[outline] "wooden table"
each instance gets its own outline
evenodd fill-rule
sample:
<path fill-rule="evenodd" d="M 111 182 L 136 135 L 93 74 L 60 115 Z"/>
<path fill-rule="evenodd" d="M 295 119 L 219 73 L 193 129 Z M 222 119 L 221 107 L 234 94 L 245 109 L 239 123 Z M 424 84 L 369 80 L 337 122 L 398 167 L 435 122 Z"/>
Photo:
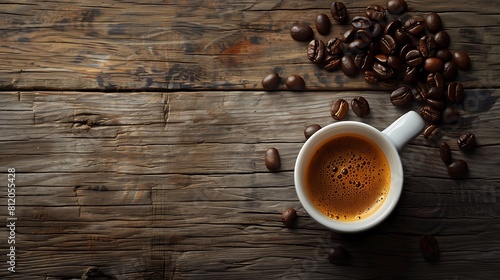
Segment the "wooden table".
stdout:
<path fill-rule="evenodd" d="M 32 1 L 0 1 L 0 165 L 3 189 L 0 193 L 0 218 L 8 224 L 0 232 L 0 279 L 454 279 L 494 279 L 500 277 L 500 109 L 498 105 L 500 81 L 500 6 L 498 0 L 454 1 L 408 0 L 410 10 L 403 19 L 438 11 L 452 40 L 451 49 L 467 49 L 474 65 L 470 71 L 458 73 L 467 94 L 457 124 L 442 126 L 442 138 L 435 143 L 418 136 L 402 152 L 405 176 L 404 191 L 395 212 L 380 226 L 363 234 L 348 235 L 331 232 L 312 220 L 300 205 L 294 189 L 293 172 L 296 155 L 304 142 L 303 128 L 312 123 L 324 125 L 334 122 L 328 111 L 333 100 L 363 95 L 371 104 L 370 116 L 361 120 L 351 112 L 346 119 L 368 123 L 381 130 L 406 111 L 421 108 L 417 101 L 409 108 L 396 108 L 389 102 L 390 89 L 366 83 L 361 75 L 350 79 L 340 71 L 328 72 L 307 61 L 304 44 L 290 39 L 289 28 L 300 21 L 313 25 L 316 14 L 329 12 L 331 1 L 198 1 L 191 0 L 151 1 Z M 272 69 L 284 77 L 297 73 L 305 78 L 308 88 L 302 92 L 280 91 L 264 92 L 259 81 Z M 454 158 L 467 160 L 471 171 L 467 180 L 451 180 L 439 158 L 438 145 L 443 140 L 451 145 Z M 422 257 L 418 241 L 423 234 L 433 234 L 440 243 L 440 260 L 431 264 Z M 328 250 L 342 244 L 351 254 L 350 266 L 332 265 L 327 259 Z M 280 172 L 270 173 L 264 165 L 264 153 L 269 146 L 279 149 L 283 163 Z M 468 131 L 476 134 L 478 146 L 472 153 L 461 152 L 456 145 L 457 136 Z M 297 208 L 299 217 L 295 228 L 285 228 L 279 215 L 287 206 Z M 15 168 L 15 211 L 8 215 L 8 168 Z M 386 6 L 384 1 L 346 1 L 350 15 L 360 15 L 372 2 Z M 324 40 L 341 35 L 348 26 L 334 23 L 330 36 L 318 36 Z M 9 272 L 10 244 L 15 239 L 15 273 Z M 8 229 L 14 221 L 15 231 Z"/>

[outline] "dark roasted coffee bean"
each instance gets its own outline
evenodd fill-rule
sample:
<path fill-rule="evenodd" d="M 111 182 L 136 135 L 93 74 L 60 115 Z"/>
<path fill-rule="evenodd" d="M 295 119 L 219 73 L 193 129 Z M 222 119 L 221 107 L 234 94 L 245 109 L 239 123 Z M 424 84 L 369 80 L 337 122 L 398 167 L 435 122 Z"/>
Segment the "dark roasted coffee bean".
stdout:
<path fill-rule="evenodd" d="M 385 19 L 385 10 L 382 6 L 373 4 L 368 6 L 365 12 L 368 18 L 375 21 L 380 21 L 384 19 Z"/>
<path fill-rule="evenodd" d="M 341 60 L 341 65 L 343 73 L 347 76 L 350 77 L 356 76 L 358 73 L 358 69 L 355 64 L 354 61 L 354 59 L 349 55 L 344 55 Z"/>
<path fill-rule="evenodd" d="M 377 38 L 383 34 L 383 28 L 381 24 L 376 22 L 373 22 L 373 20 L 369 28 L 366 30 L 371 38 Z"/>
<path fill-rule="evenodd" d="M 426 260 L 431 262 L 436 261 L 439 259 L 439 252 L 440 254 L 438 242 L 435 237 L 431 235 L 426 235 L 422 236 L 419 242 L 421 252 L 423 256 Z"/>
<path fill-rule="evenodd" d="M 417 67 L 409 66 L 407 66 L 403 74 L 403 80 L 405 83 L 412 84 L 416 82 L 417 82 L 418 78 L 419 70 Z"/>
<path fill-rule="evenodd" d="M 455 160 L 450 164 L 448 165 L 447 170 L 450 177 L 455 179 L 459 179 L 466 178 L 468 175 L 469 171 L 467 162 L 463 160 L 459 159 L 460 160 Z"/>
<path fill-rule="evenodd" d="M 403 106 L 407 104 L 411 100 L 412 96 L 412 92 L 410 88 L 406 86 L 402 86 L 391 93 L 390 100 L 393 105 L 398 106 Z"/>
<path fill-rule="evenodd" d="M 453 61 L 459 69 L 465 71 L 470 69 L 471 65 L 471 61 L 469 55 L 464 51 L 457 51 L 453 52 Z"/>
<path fill-rule="evenodd" d="M 399 53 L 399 57 L 404 63 L 406 59 L 406 55 L 407 55 L 409 51 L 413 50 L 416 48 L 411 44 L 405 44 L 401 49 Z"/>
<path fill-rule="evenodd" d="M 377 54 L 375 57 L 375 61 L 381 63 L 385 64 L 386 62 L 387 64 L 388 56 L 384 54 Z"/>
<path fill-rule="evenodd" d="M 326 48 L 324 43 L 320 40 L 311 40 L 308 46 L 307 53 L 307 55 L 308 59 L 314 63 L 319 64 L 324 62 L 326 55 Z"/>
<path fill-rule="evenodd" d="M 338 99 L 332 104 L 331 108 L 330 113 L 332 117 L 333 118 L 338 121 L 343 120 L 346 116 L 348 112 L 349 106 L 348 102 L 343 99 Z"/>
<path fill-rule="evenodd" d="M 355 39 L 357 30 L 353 29 L 349 29 L 343 34 L 342 39 L 342 41 L 347 44 L 348 44 L 354 40 Z"/>
<path fill-rule="evenodd" d="M 447 81 L 451 81 L 454 80 L 457 75 L 458 68 L 457 67 L 453 61 L 449 61 L 444 63 L 442 74 L 444 79 Z"/>
<path fill-rule="evenodd" d="M 351 105 L 353 112 L 359 117 L 365 117 L 370 113 L 370 109 L 368 101 L 363 97 L 359 96 L 357 97 L 356 97 L 352 100 Z"/>
<path fill-rule="evenodd" d="M 266 150 L 265 157 L 265 164 L 268 170 L 273 171 L 278 171 L 281 167 L 281 162 L 280 155 L 277 149 L 275 148 L 270 148 Z"/>
<path fill-rule="evenodd" d="M 356 31 L 356 38 L 367 42 L 367 46 L 371 43 L 372 39 L 370 32 L 369 33 L 368 29 L 361 29 Z"/>
<path fill-rule="evenodd" d="M 449 146 L 446 142 L 441 142 L 440 147 L 440 157 L 444 164 L 449 165 L 451 162 L 452 161 L 451 150 Z"/>
<path fill-rule="evenodd" d="M 408 34 L 404 28 L 398 28 L 395 33 L 394 36 L 394 38 L 399 45 L 413 44 L 412 43 L 412 37 Z"/>
<path fill-rule="evenodd" d="M 427 98 L 426 101 L 427 104 L 433 108 L 439 111 L 440 111 L 446 108 L 446 102 L 442 100 L 433 99 L 429 98 Z"/>
<path fill-rule="evenodd" d="M 428 88 L 426 84 L 426 83 L 421 82 L 417 82 L 414 86 L 415 91 L 414 92 L 414 96 L 417 101 L 425 101 L 428 97 Z"/>
<path fill-rule="evenodd" d="M 321 127 L 319 124 L 313 124 L 308 126 L 304 129 L 304 135 L 306 139 L 308 139 L 315 133 L 322 128 Z"/>
<path fill-rule="evenodd" d="M 461 82 L 452 82 L 448 85 L 447 92 L 447 97 L 450 102 L 458 103 L 462 103 L 463 99 L 463 86 Z"/>
<path fill-rule="evenodd" d="M 430 123 L 438 123 L 441 118 L 441 113 L 438 111 L 429 106 L 425 106 L 420 109 L 419 113 L 423 119 Z"/>
<path fill-rule="evenodd" d="M 292 75 L 288 77 L 287 77 L 285 81 L 285 84 L 287 88 L 291 90 L 298 91 L 305 89 L 305 82 L 303 78 L 301 76 L 297 75 Z"/>
<path fill-rule="evenodd" d="M 445 63 L 452 60 L 452 54 L 449 50 L 445 49 L 442 49 L 437 51 L 435 57 L 440 59 L 441 60 Z"/>
<path fill-rule="evenodd" d="M 326 45 L 326 50 L 328 54 L 333 55 L 338 55 L 342 54 L 342 49 L 343 41 L 337 38 L 333 38 L 329 40 Z"/>
<path fill-rule="evenodd" d="M 337 247 L 329 250 L 328 255 L 328 259 L 330 263 L 338 265 L 345 265 L 349 264 L 350 255 L 348 251 L 343 247 L 339 246 Z"/>
<path fill-rule="evenodd" d="M 355 39 L 350 43 L 348 45 L 348 49 L 352 51 L 355 51 L 363 49 L 367 47 L 370 43 L 371 42 L 366 40 L 360 39 Z"/>
<path fill-rule="evenodd" d="M 418 50 L 411 50 L 406 54 L 405 61 L 409 66 L 418 66 L 423 63 L 423 58 L 421 52 Z"/>
<path fill-rule="evenodd" d="M 425 19 L 425 25 L 427 29 L 429 32 L 434 34 L 442 30 L 442 22 L 441 18 L 437 13 L 433 12 L 432 12 L 426 16 Z"/>
<path fill-rule="evenodd" d="M 320 14 L 316 16 L 315 25 L 316 29 L 320 35 L 325 35 L 329 34 L 331 27 L 331 23 L 329 18 L 328 15 L 324 14 Z"/>
<path fill-rule="evenodd" d="M 380 79 L 388 79 L 390 78 L 394 75 L 394 71 L 388 66 L 384 64 L 378 62 L 374 62 L 372 68 L 373 70 L 377 75 Z"/>
<path fill-rule="evenodd" d="M 348 18 L 347 13 L 347 9 L 343 2 L 333 2 L 330 9 L 332 17 L 337 21 L 340 22 L 345 22 Z"/>
<path fill-rule="evenodd" d="M 278 88 L 281 82 L 281 79 L 277 72 L 271 72 L 263 78 L 261 83 L 265 91 L 270 91 L 274 90 Z"/>
<path fill-rule="evenodd" d="M 446 31 L 442 30 L 433 35 L 436 42 L 437 47 L 440 49 L 445 49 L 449 46 L 450 42 L 450 38 L 448 33 Z"/>
<path fill-rule="evenodd" d="M 338 68 L 340 66 L 341 62 L 341 57 L 338 55 L 334 55 L 332 56 L 327 56 L 326 58 L 323 66 L 325 70 L 334 70 Z"/>
<path fill-rule="evenodd" d="M 437 50 L 437 45 L 433 37 L 432 37 L 425 35 L 419 40 L 419 49 L 422 54 L 423 58 L 431 57 L 435 56 L 435 54 Z"/>
<path fill-rule="evenodd" d="M 365 81 L 366 81 L 371 84 L 376 84 L 379 80 L 376 73 L 372 70 L 368 70 L 364 72 L 364 77 Z"/>
<path fill-rule="evenodd" d="M 447 98 L 445 98 L 444 88 L 440 87 L 432 86 L 433 87 L 428 87 L 429 91 L 428 92 L 428 98 L 436 100 L 443 101 Z"/>
<path fill-rule="evenodd" d="M 403 0 L 389 0 L 387 3 L 387 11 L 393 15 L 399 15 L 407 11 L 407 2 Z"/>
<path fill-rule="evenodd" d="M 408 33 L 412 35 L 418 35 L 424 31 L 425 29 L 424 19 L 419 17 L 414 17 L 412 18 L 411 18 L 404 23 L 404 26 Z"/>
<path fill-rule="evenodd" d="M 386 26 L 385 30 L 384 31 L 384 35 L 389 35 L 394 37 L 396 30 L 402 27 L 403 25 L 401 21 L 402 20 L 396 19 L 395 20 L 391 20 Z"/>
<path fill-rule="evenodd" d="M 387 64 L 394 69 L 399 70 L 399 71 L 403 69 L 403 65 L 401 61 L 397 56 L 392 55 L 387 58 Z"/>
<path fill-rule="evenodd" d="M 461 135 L 457 140 L 458 146 L 461 150 L 468 151 L 475 147 L 476 143 L 476 139 L 474 134 L 469 132 L 466 133 Z"/>
<path fill-rule="evenodd" d="M 295 209 L 291 208 L 287 208 L 282 212 L 281 217 L 283 224 L 287 227 L 292 227 L 295 223 L 297 218 L 297 214 Z"/>
<path fill-rule="evenodd" d="M 351 24 L 355 29 L 367 29 L 370 27 L 371 23 L 370 19 L 366 17 L 360 16 L 356 16 L 352 19 Z"/>
<path fill-rule="evenodd" d="M 314 35 L 313 31 L 311 27 L 307 25 L 293 25 L 290 30 L 291 36 L 294 40 L 301 41 L 307 41 L 311 40 Z"/>
<path fill-rule="evenodd" d="M 428 125 L 424 131 L 424 138 L 428 140 L 437 141 L 441 136 L 441 129 L 436 125 Z"/>
<path fill-rule="evenodd" d="M 445 123 L 449 124 L 453 124 L 457 123 L 460 117 L 460 116 L 459 112 L 455 109 L 455 107 L 450 105 L 445 108 L 442 114 L 443 120 Z"/>
<path fill-rule="evenodd" d="M 369 51 L 374 54 L 380 53 L 380 43 L 377 41 L 372 41 L 369 47 Z"/>
<path fill-rule="evenodd" d="M 424 69 L 429 72 L 432 73 L 440 72 L 442 71 L 444 66 L 443 62 L 439 59 L 434 57 L 430 57 L 424 60 Z"/>
<path fill-rule="evenodd" d="M 365 71 L 369 69 L 373 63 L 373 56 L 370 51 L 366 53 L 359 53 L 356 55 L 354 59 L 356 67 L 362 71 Z"/>
<path fill-rule="evenodd" d="M 395 52 L 397 48 L 397 44 L 395 40 L 392 36 L 388 35 L 385 35 L 381 38 L 380 43 L 381 50 L 384 54 L 389 55 L 393 55 Z"/>
<path fill-rule="evenodd" d="M 427 84 L 428 88 L 435 87 L 442 89 L 444 89 L 444 78 L 443 78 L 441 73 L 429 73 L 427 77 Z M 435 98 L 437 97 L 433 97 L 431 98 Z"/>

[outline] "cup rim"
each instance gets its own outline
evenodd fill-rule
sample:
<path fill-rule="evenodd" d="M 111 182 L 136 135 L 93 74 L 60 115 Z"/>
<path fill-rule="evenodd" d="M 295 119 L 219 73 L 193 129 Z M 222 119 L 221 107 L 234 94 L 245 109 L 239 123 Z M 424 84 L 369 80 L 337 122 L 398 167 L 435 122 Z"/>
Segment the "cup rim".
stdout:
<path fill-rule="evenodd" d="M 296 192 L 301 203 L 306 212 L 315 220 L 324 226 L 335 231 L 347 233 L 352 233 L 364 231 L 374 227 L 387 218 L 394 209 L 398 202 L 402 192 L 403 180 L 403 171 L 401 159 L 395 146 L 385 134 L 370 125 L 361 122 L 351 121 L 343 121 L 330 124 L 322 128 L 312 135 L 304 144 L 300 150 L 296 160 L 294 172 L 294 180 Z M 361 220 L 348 222 L 338 221 L 330 218 L 317 209 L 310 199 L 305 186 L 305 168 L 315 148 L 331 138 L 344 133 L 359 134 L 372 140 L 380 147 L 387 159 L 391 170 L 391 183 L 387 198 L 376 212 Z"/>

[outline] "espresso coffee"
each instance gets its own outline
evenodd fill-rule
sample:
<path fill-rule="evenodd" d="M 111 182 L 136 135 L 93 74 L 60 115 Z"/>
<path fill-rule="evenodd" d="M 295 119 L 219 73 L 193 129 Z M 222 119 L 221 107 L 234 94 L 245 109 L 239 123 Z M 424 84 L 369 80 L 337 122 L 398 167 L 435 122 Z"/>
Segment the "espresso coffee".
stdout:
<path fill-rule="evenodd" d="M 381 206 L 389 191 L 391 180 L 390 166 L 382 150 L 371 140 L 363 136 L 355 134 L 342 134 L 334 137 L 319 146 L 309 161 L 306 173 L 306 186 L 309 197 L 316 207 L 320 211 L 330 218 L 341 221 L 350 222 L 363 219 L 371 215 Z"/>

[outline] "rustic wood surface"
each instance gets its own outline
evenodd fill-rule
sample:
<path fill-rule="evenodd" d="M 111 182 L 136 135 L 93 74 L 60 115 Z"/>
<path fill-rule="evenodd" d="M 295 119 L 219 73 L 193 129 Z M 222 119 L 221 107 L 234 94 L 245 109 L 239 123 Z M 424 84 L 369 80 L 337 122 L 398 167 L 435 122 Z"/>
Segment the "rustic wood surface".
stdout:
<path fill-rule="evenodd" d="M 0 229 L 0 279 L 415 279 L 495 279 L 500 277 L 500 109 L 497 101 L 500 96 L 499 64 L 500 4 L 496 1 L 408 1 L 410 10 L 406 17 L 438 11 L 452 39 L 451 49 L 467 49 L 474 64 L 471 70 L 458 75 L 466 88 L 466 98 L 459 110 L 461 117 L 457 124 L 444 126 L 441 140 L 451 144 L 453 157 L 468 160 L 471 175 L 465 180 L 451 180 L 439 158 L 438 145 L 418 136 L 402 152 L 405 176 L 403 196 L 393 214 L 380 226 L 363 234 L 345 235 L 328 231 L 310 218 L 300 205 L 294 190 L 293 171 L 296 155 L 304 142 L 303 129 L 314 122 L 324 126 L 334 121 L 328 113 L 332 100 L 362 95 L 371 103 L 371 115 L 361 120 L 351 112 L 346 119 L 365 122 L 382 129 L 408 110 L 418 110 L 417 102 L 406 108 L 395 108 L 389 101 L 389 89 L 365 83 L 361 77 L 347 78 L 340 72 L 325 72 L 306 60 L 304 43 L 292 41 L 288 29 L 296 22 L 312 23 L 318 13 L 330 13 L 328 1 L 57 1 L 0 1 L 0 166 L 3 189 L 0 193 L 0 218 L 8 223 L 7 168 L 16 169 L 16 273 L 8 272 L 9 228 Z M 283 76 L 300 73 L 307 81 L 305 92 L 263 92 L 259 80 L 273 68 Z M 421 255 L 417 241 L 424 234 L 433 234 L 440 241 L 440 260 L 429 264 Z M 350 251 L 352 262 L 349 266 L 331 265 L 326 258 L 328 250 L 341 244 Z M 267 172 L 263 158 L 266 148 L 275 147 L 281 152 L 282 168 L 278 173 Z M 459 152 L 455 138 L 467 130 L 476 134 L 478 146 L 472 153 Z M 295 228 L 284 228 L 279 216 L 286 207 L 295 207 L 300 215 Z M 351 15 L 360 14 L 366 6 L 378 1 L 345 1 Z M 348 27 L 334 24 L 330 38 L 343 32 Z"/>

